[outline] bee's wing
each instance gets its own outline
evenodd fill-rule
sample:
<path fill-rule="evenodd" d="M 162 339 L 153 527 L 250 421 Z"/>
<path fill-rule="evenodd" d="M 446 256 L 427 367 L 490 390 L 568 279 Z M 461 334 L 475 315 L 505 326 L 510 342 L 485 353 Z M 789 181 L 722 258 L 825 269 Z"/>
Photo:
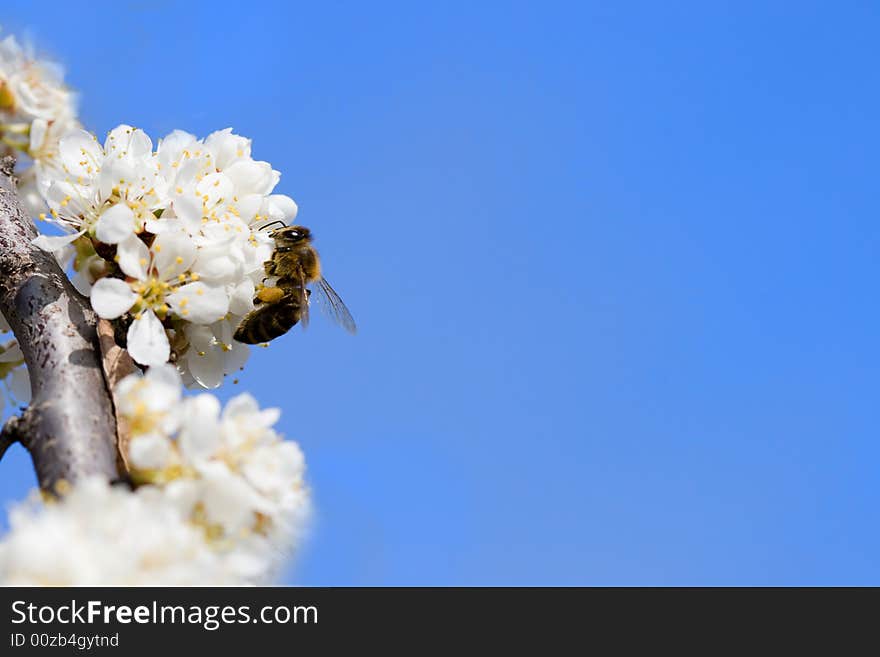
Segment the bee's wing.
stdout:
<path fill-rule="evenodd" d="M 304 273 L 300 268 L 299 273 L 299 284 L 295 289 L 294 293 L 297 297 L 297 301 L 300 307 L 300 316 L 299 323 L 305 331 L 309 324 L 309 306 L 310 292 L 306 287 L 306 282 Z"/>
<path fill-rule="evenodd" d="M 309 324 L 309 303 L 310 291 L 304 287 L 298 288 L 300 312 L 300 316 L 299 323 L 305 331 Z"/>
<path fill-rule="evenodd" d="M 350 333 L 355 334 L 357 329 L 355 322 L 346 306 L 339 296 L 326 280 L 323 277 L 318 280 L 314 290 L 315 293 L 314 298 L 318 300 L 321 309 L 327 317 Z"/>

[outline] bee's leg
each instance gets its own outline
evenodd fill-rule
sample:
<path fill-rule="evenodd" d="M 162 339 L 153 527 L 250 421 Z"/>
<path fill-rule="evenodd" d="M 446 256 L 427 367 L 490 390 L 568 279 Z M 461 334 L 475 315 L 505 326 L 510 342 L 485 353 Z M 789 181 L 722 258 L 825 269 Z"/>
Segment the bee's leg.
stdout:
<path fill-rule="evenodd" d="M 283 298 L 285 293 L 283 289 L 279 287 L 274 286 L 270 287 L 263 287 L 258 291 L 254 300 L 254 303 L 263 303 L 274 304 L 279 302 Z"/>

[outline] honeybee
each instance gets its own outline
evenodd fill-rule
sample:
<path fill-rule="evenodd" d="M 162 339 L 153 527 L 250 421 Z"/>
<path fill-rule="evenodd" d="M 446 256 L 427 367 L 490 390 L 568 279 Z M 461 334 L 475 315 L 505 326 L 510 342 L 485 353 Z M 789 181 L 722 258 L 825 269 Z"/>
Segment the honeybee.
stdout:
<path fill-rule="evenodd" d="M 276 243 L 271 259 L 264 264 L 267 278 L 277 278 L 275 284 L 259 290 L 255 303 L 263 303 L 243 317 L 236 331 L 233 339 L 246 344 L 257 344 L 267 342 L 284 334 L 299 322 L 304 326 L 308 325 L 310 300 L 313 290 L 306 288 L 307 284 L 314 284 L 314 291 L 320 300 L 322 308 L 331 319 L 352 334 L 356 333 L 356 325 L 350 313 L 341 299 L 322 275 L 319 257 L 311 243 L 312 237 L 309 229 L 302 226 L 285 226 L 274 231 L 269 235 Z"/>

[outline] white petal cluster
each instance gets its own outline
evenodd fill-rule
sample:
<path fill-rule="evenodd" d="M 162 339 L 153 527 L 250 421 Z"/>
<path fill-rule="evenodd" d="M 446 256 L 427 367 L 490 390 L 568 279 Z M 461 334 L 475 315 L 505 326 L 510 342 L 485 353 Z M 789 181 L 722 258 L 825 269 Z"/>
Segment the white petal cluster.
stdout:
<path fill-rule="evenodd" d="M 280 416 L 278 409 L 261 410 L 250 395 L 244 394 L 234 398 L 222 409 L 216 397 L 206 393 L 182 399 L 180 377 L 173 367 L 165 365 L 150 368 L 145 376 L 132 375 L 120 381 L 115 393 L 118 412 L 129 428 L 131 437 L 127 456 L 133 479 L 139 484 L 160 486 L 185 516 L 203 528 L 210 540 L 219 547 L 249 554 L 255 567 L 264 568 L 274 565 L 297 538 L 307 519 L 309 511 L 309 496 L 303 480 L 305 466 L 303 454 L 296 443 L 283 440 L 272 428 Z"/>
<path fill-rule="evenodd" d="M 132 435 L 127 456 L 136 488 L 111 487 L 95 479 L 80 483 L 58 501 L 42 505 L 34 499 L 10 512 L 11 531 L 0 545 L 0 584 L 118 584 L 255 584 L 269 582 L 305 533 L 310 513 L 310 498 L 304 482 L 304 458 L 296 443 L 284 440 L 271 428 L 279 417 L 278 409 L 262 409 L 246 394 L 230 400 L 224 409 L 211 393 L 183 399 L 180 376 L 171 365 L 161 365 L 121 380 L 115 392 L 118 413 Z"/>
<path fill-rule="evenodd" d="M 52 63 L 37 59 L 30 50 L 22 46 L 11 34 L 0 41 L 0 153 L 15 155 L 19 161 L 17 170 L 20 180 L 20 195 L 28 210 L 34 215 L 46 208 L 42 197 L 52 176 L 57 175 L 59 139 L 67 132 L 78 127 L 74 94 L 65 86 L 60 68 Z"/>
<path fill-rule="evenodd" d="M 75 282 L 81 290 L 90 288 L 91 303 L 99 315 L 108 319 L 124 318 L 129 323 L 126 348 L 138 363 L 149 366 L 175 361 L 186 379 L 208 389 L 219 386 L 224 376 L 242 366 L 249 355 L 247 347 L 231 339 L 240 318 L 253 308 L 253 297 L 265 274 L 262 264 L 272 256 L 272 241 L 262 227 L 271 222 L 291 223 L 298 209 L 292 198 L 272 193 L 281 175 L 268 164 L 251 158 L 251 142 L 226 128 L 202 139 L 178 130 L 160 140 L 154 152 L 152 140 L 142 131 L 123 124 L 110 132 L 103 145 L 86 131 L 76 130 L 60 139 L 58 175 L 47 186 L 45 196 L 51 212 L 44 217 L 69 233 L 60 237 L 40 236 L 35 243 L 55 253 L 71 244 L 76 249 Z"/>
<path fill-rule="evenodd" d="M 112 487 L 98 479 L 86 479 L 56 502 L 43 502 L 38 495 L 12 509 L 9 515 L 10 531 L 0 545 L 0 584 L 70 586 L 95 585 L 215 585 L 248 583 L 233 560 L 209 547 L 200 528 L 186 521 L 158 487 L 143 487 L 133 492 L 123 487 Z"/>
<path fill-rule="evenodd" d="M 54 226 L 33 243 L 52 254 L 99 315 L 127 334 L 124 347 L 145 372 L 124 378 L 113 392 L 120 428 L 128 439 L 122 456 L 133 486 L 111 486 L 96 477 L 80 480 L 73 488 L 61 481 L 58 498 L 35 496 L 10 510 L 10 531 L 0 541 L 0 585 L 152 585 L 255 584 L 268 582 L 304 535 L 311 510 L 303 455 L 296 443 L 283 440 L 273 429 L 279 410 L 260 408 L 252 397 L 240 394 L 224 406 L 211 394 L 183 397 L 183 384 L 213 389 L 248 360 L 248 347 L 234 341 L 233 334 L 264 282 L 264 266 L 274 247 L 266 226 L 292 223 L 298 208 L 290 197 L 273 193 L 281 175 L 268 163 L 253 159 L 250 140 L 225 129 L 202 138 L 178 130 L 155 142 L 143 131 L 124 124 L 109 132 L 103 143 L 83 129 L 77 118 L 74 94 L 65 86 L 61 72 L 10 37 L 0 38 L 0 156 L 15 155 L 20 197 L 29 212 Z M 29 403 L 30 387 L 22 352 L 15 340 L 0 343 L 0 405 Z M 0 333 L 10 330 L 0 315 Z"/>

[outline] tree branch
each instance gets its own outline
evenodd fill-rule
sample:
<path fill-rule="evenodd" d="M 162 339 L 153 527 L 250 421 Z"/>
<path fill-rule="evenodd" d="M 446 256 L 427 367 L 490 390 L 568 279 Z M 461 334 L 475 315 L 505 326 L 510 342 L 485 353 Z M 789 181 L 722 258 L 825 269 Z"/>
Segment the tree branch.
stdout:
<path fill-rule="evenodd" d="M 54 490 L 58 481 L 73 482 L 87 475 L 98 474 L 111 481 L 118 478 L 116 466 L 116 424 L 112 399 L 103 373 L 96 317 L 87 300 L 76 291 L 51 255 L 32 245 L 36 229 L 19 204 L 12 175 L 13 159 L 5 158 L 0 163 L 0 309 L 15 334 L 24 355 L 32 386 L 32 402 L 21 417 L 7 423 L 0 435 L 0 442 L 18 440 L 29 450 L 42 489 Z"/>

